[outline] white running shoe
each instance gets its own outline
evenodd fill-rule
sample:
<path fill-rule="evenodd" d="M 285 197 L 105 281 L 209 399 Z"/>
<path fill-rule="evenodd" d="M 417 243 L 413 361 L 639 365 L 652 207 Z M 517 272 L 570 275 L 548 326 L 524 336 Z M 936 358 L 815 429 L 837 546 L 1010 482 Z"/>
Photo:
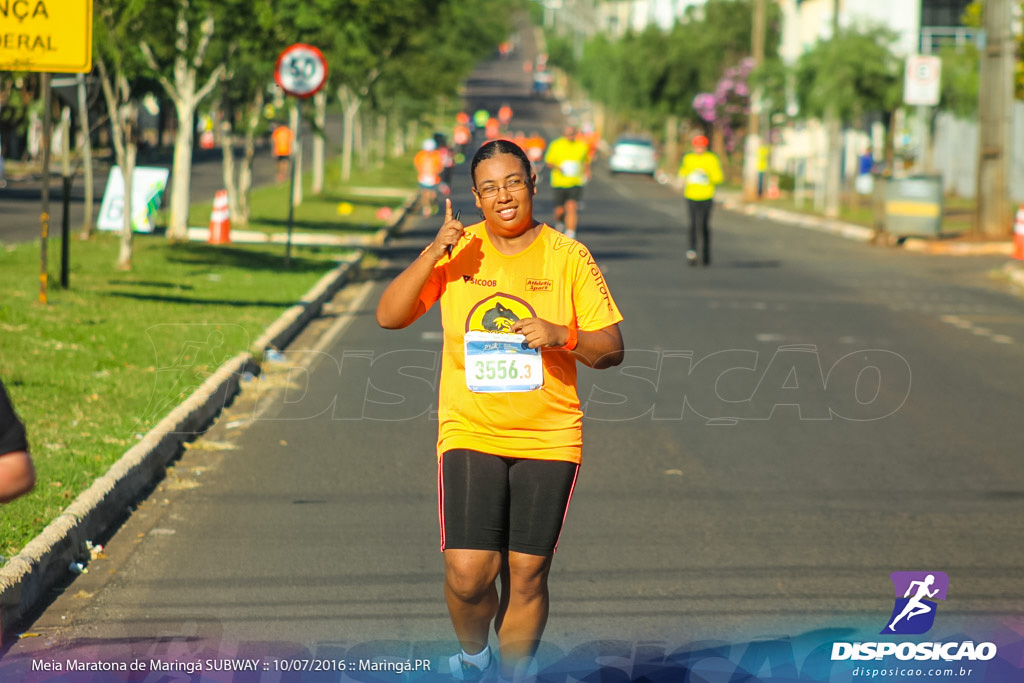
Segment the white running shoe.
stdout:
<path fill-rule="evenodd" d="M 482 681 L 491 669 L 494 662 L 493 655 L 490 659 L 487 666 L 482 669 L 470 663 L 463 660 L 462 652 L 452 655 L 449 659 L 449 668 L 450 674 L 453 679 L 467 681 Z"/>

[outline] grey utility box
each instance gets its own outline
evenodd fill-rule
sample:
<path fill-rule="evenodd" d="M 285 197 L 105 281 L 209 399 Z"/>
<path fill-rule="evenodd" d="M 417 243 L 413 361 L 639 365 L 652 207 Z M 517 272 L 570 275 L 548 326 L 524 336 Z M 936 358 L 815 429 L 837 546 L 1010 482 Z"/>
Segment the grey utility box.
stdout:
<path fill-rule="evenodd" d="M 887 231 L 894 236 L 938 236 L 941 231 L 941 223 L 943 208 L 943 190 L 942 175 L 917 175 L 903 178 L 891 178 L 886 182 L 885 195 L 885 214 Z"/>

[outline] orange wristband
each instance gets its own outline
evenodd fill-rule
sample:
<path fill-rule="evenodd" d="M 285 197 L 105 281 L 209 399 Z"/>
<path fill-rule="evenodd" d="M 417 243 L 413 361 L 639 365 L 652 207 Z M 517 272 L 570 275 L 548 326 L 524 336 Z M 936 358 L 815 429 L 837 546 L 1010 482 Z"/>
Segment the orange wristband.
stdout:
<path fill-rule="evenodd" d="M 576 326 L 568 326 L 569 334 L 565 344 L 560 348 L 572 351 L 578 346 L 578 331 Z"/>

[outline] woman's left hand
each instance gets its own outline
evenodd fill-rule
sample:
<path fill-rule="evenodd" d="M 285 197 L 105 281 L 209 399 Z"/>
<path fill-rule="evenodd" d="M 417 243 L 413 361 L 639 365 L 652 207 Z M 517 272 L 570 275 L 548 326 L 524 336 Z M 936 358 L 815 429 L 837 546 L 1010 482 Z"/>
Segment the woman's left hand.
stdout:
<path fill-rule="evenodd" d="M 548 347 L 553 348 L 562 348 L 568 340 L 569 332 L 568 327 L 549 322 L 540 318 L 533 317 L 521 319 L 511 326 L 511 330 L 516 333 L 523 334 L 530 348 Z"/>

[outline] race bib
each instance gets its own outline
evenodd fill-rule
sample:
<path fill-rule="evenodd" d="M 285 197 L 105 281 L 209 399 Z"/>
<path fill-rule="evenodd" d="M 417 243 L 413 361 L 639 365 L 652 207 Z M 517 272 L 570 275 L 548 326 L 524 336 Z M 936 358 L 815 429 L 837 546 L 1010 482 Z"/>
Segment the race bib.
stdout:
<path fill-rule="evenodd" d="M 702 170 L 696 170 L 687 175 L 687 183 L 695 185 L 705 185 L 709 184 L 709 178 L 706 172 Z"/>
<path fill-rule="evenodd" d="M 543 365 L 539 349 L 531 349 L 526 345 L 524 335 L 484 332 L 467 332 L 464 337 L 466 386 L 472 391 L 484 393 L 532 391 L 543 385 Z"/>
<path fill-rule="evenodd" d="M 565 161 L 560 164 L 559 169 L 563 175 L 573 177 L 579 176 L 582 168 L 580 161 Z"/>

